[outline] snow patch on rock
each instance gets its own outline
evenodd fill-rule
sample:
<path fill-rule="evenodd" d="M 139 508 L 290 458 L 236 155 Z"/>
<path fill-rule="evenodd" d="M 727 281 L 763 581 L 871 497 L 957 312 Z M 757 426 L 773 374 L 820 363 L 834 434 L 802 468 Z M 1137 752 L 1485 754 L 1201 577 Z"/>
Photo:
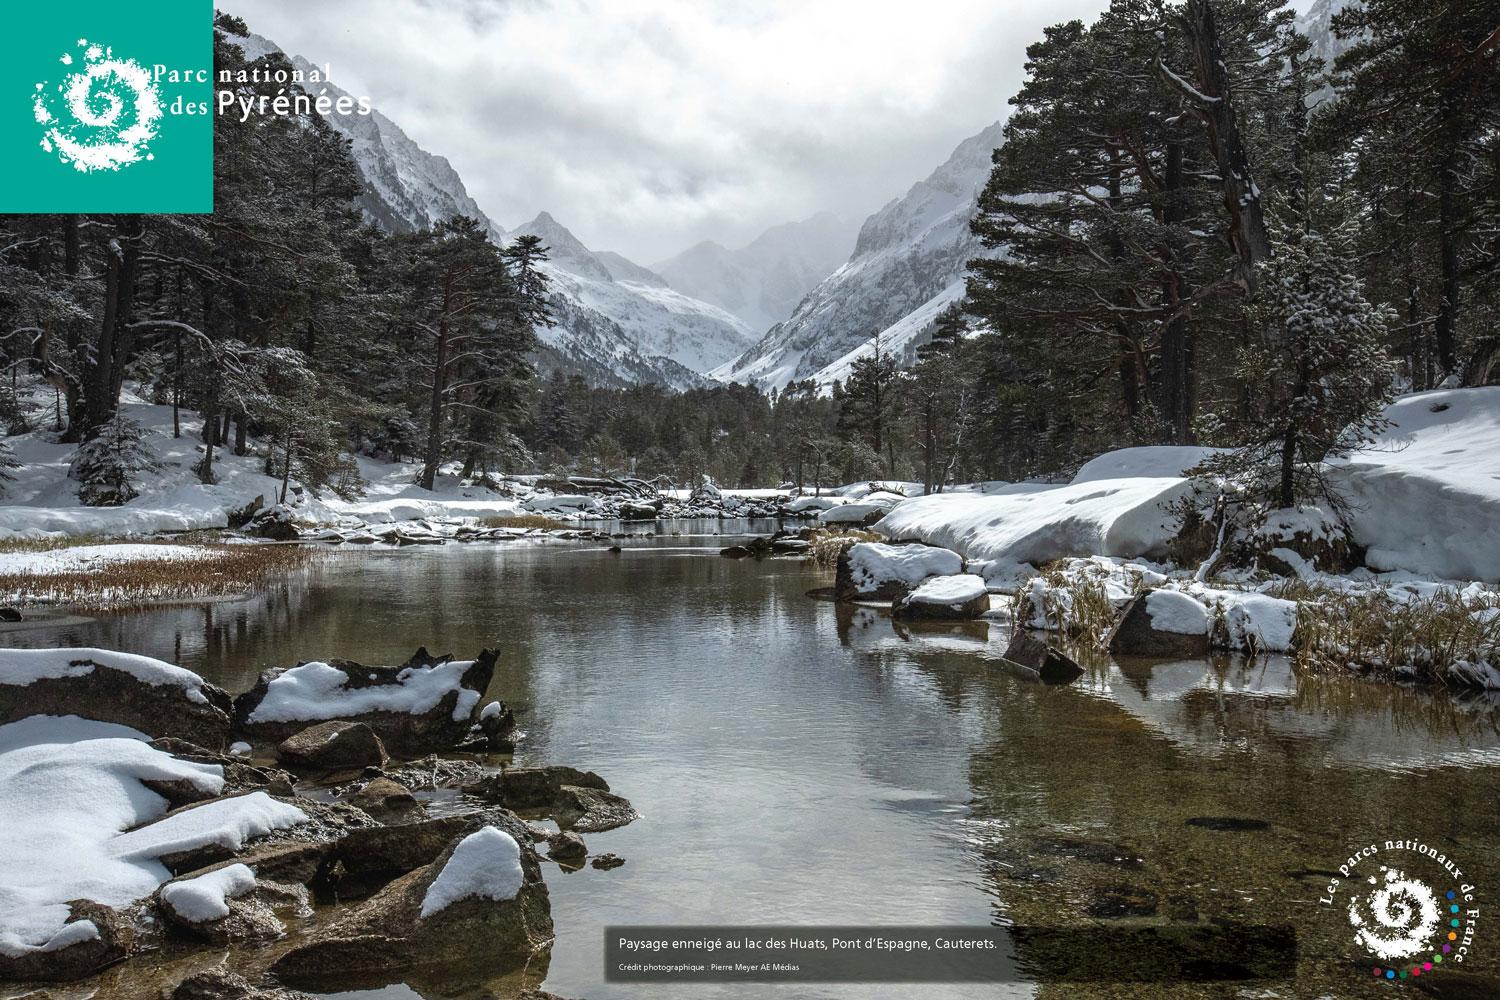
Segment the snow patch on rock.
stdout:
<path fill-rule="evenodd" d="M 487 826 L 463 838 L 425 894 L 419 916 L 424 919 L 442 911 L 462 899 L 478 897 L 499 901 L 514 899 L 524 882 L 519 844 L 510 835 L 494 827 Z"/>
<path fill-rule="evenodd" d="M 470 715 L 481 693 L 462 687 L 462 679 L 475 661 L 454 661 L 434 665 L 406 667 L 397 674 L 396 683 L 347 688 L 347 675 L 342 671 L 324 662 L 310 662 L 284 671 L 269 682 L 265 696 L 248 717 L 250 723 L 314 721 L 355 717 L 372 711 L 419 715 L 429 712 L 451 691 L 459 692 L 452 718 L 459 721 Z"/>
<path fill-rule="evenodd" d="M 40 650 L 0 650 L 0 685 L 26 686 L 40 680 L 77 678 L 89 675 L 98 667 L 105 667 L 123 672 L 146 684 L 156 687 L 173 686 L 182 688 L 189 700 L 199 704 L 209 703 L 203 692 L 203 679 L 196 674 L 181 667 L 148 657 L 94 648 Z"/>
<path fill-rule="evenodd" d="M 246 865 L 237 863 L 220 868 L 198 877 L 170 883 L 161 889 L 161 899 L 177 916 L 188 923 L 201 924 L 224 918 L 230 914 L 229 900 L 244 895 L 256 887 L 255 873 Z"/>

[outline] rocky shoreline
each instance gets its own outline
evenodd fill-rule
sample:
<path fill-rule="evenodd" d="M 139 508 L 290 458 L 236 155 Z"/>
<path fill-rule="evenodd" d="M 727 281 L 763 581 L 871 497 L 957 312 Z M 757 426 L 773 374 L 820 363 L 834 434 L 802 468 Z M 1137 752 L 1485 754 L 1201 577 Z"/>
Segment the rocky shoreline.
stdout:
<path fill-rule="evenodd" d="M 637 812 L 597 774 L 565 766 L 505 767 L 516 736 L 515 717 L 502 703 L 483 701 L 497 662 L 492 650 L 465 661 L 418 650 L 404 665 L 376 667 L 337 659 L 266 670 L 251 689 L 234 697 L 187 670 L 151 659 L 103 650 L 0 651 L 0 802 L 20 815 L 0 836 L 6 914 L 0 917 L 0 980 L 48 982 L 84 981 L 110 968 L 113 982 L 129 982 L 140 957 L 162 952 L 228 956 L 228 963 L 163 984 L 147 960 L 139 970 L 156 995 L 182 1000 L 296 997 L 292 991 L 451 970 L 500 974 L 544 962 L 554 935 L 544 865 L 607 870 L 624 862 L 610 853 L 591 857 L 582 835 L 631 823 Z"/>

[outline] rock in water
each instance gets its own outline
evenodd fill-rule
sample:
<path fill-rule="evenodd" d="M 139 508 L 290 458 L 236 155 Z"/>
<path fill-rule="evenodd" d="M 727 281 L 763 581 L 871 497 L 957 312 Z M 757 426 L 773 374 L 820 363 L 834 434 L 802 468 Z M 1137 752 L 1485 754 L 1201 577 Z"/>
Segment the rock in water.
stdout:
<path fill-rule="evenodd" d="M 581 836 L 575 832 L 569 831 L 562 831 L 550 841 L 548 852 L 549 856 L 561 863 L 581 866 L 588 855 L 588 850 L 585 842 Z"/>
<path fill-rule="evenodd" d="M 1207 656 L 1209 649 L 1209 621 L 1207 609 L 1195 599 L 1178 591 L 1157 589 L 1140 594 L 1127 605 L 1121 617 L 1107 637 L 1107 647 L 1112 654 L 1159 658 L 1197 658 Z"/>
<path fill-rule="evenodd" d="M 424 967 L 502 968 L 523 963 L 534 953 L 549 946 L 553 935 L 549 896 L 534 852 L 505 831 L 488 826 L 452 842 L 432 864 L 408 873 L 353 909 L 348 915 L 313 933 L 310 941 L 288 952 L 271 967 L 273 975 L 291 985 L 330 984 L 357 974 L 389 973 Z"/>
<path fill-rule="evenodd" d="M 338 720 L 362 722 L 378 735 L 388 753 L 404 759 L 454 747 L 465 738 L 477 720 L 479 702 L 493 675 L 497 653 L 485 649 L 473 661 L 456 661 L 450 656 L 434 656 L 421 649 L 402 666 L 368 666 L 349 661 L 312 662 L 264 671 L 253 688 L 233 701 L 236 724 L 246 735 L 265 740 L 284 740 L 315 722 Z"/>
<path fill-rule="evenodd" d="M 199 871 L 165 883 L 156 893 L 156 910 L 168 926 L 187 937 L 217 943 L 267 941 L 280 937 L 284 930 L 267 900 L 268 895 L 292 899 L 298 891 L 305 897 L 305 891 L 282 886 L 260 887 L 256 875 L 246 864 L 234 862 Z"/>
<path fill-rule="evenodd" d="M 0 949 L 0 980 L 63 982 L 81 979 L 126 958 L 130 952 L 134 937 L 130 922 L 112 908 L 87 900 L 75 900 L 68 903 L 71 913 L 63 928 L 42 948 Z"/>
<path fill-rule="evenodd" d="M 837 600 L 846 601 L 862 599 L 892 601 L 905 595 L 930 577 L 964 574 L 964 560 L 958 553 L 937 547 L 919 544 L 858 543 L 843 551 L 837 560 L 835 594 Z"/>
<path fill-rule="evenodd" d="M 1013 633 L 1004 658 L 1009 661 L 1034 671 L 1043 682 L 1049 684 L 1067 684 L 1083 675 L 1084 669 L 1069 657 L 1022 628 L 1017 628 Z"/>
<path fill-rule="evenodd" d="M 281 742 L 277 748 L 277 756 L 282 764 L 295 770 L 343 770 L 385 766 L 388 759 L 383 743 L 373 730 L 365 723 L 334 720 L 311 726 Z"/>
<path fill-rule="evenodd" d="M 174 737 L 218 752 L 229 743 L 231 700 L 228 694 L 190 671 L 152 658 L 96 649 L 13 650 L 0 650 L 0 725 L 35 715 L 70 716 L 123 725 L 156 737 Z"/>
<path fill-rule="evenodd" d="M 932 577 L 919 584 L 913 591 L 893 601 L 892 612 L 897 618 L 919 620 L 972 620 L 978 618 L 990 609 L 990 600 L 984 580 L 977 575 L 962 574 L 949 576 Z"/>
<path fill-rule="evenodd" d="M 411 791 L 399 783 L 387 777 L 377 777 L 370 781 L 349 797 L 348 802 L 383 822 L 390 822 L 401 817 L 409 816 L 421 812 L 421 805 Z"/>

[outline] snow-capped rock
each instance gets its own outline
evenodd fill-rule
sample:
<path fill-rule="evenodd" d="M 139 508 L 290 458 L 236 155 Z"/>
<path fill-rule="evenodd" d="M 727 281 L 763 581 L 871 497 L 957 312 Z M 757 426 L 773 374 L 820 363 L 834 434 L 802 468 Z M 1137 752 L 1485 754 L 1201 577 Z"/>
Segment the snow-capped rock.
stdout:
<path fill-rule="evenodd" d="M 945 164 L 865 221 L 850 259 L 809 293 L 789 319 L 773 328 L 752 349 L 710 373 L 715 379 L 780 388 L 792 380 L 819 377 L 821 372 L 872 341 L 872 331 L 880 333 L 882 351 L 904 354 L 915 347 L 943 307 L 961 295 L 967 261 L 982 251 L 968 227 L 990 169 L 993 150 L 1002 143 L 1002 127 L 998 122 L 960 144 Z"/>

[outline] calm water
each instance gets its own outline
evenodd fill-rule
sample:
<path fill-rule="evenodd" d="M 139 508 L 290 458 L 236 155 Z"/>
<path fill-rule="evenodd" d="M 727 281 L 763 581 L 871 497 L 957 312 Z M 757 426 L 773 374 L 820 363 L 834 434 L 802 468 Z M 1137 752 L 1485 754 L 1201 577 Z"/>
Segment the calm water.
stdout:
<path fill-rule="evenodd" d="M 1094 665 L 1084 682 L 1060 690 L 1015 681 L 994 663 L 1005 643 L 1003 627 L 973 624 L 907 632 L 876 611 L 842 609 L 804 596 L 828 577 L 795 561 L 726 561 L 715 555 L 722 538 L 628 539 L 621 555 L 578 543 L 478 545 L 345 553 L 253 600 L 119 615 L 64 629 L 0 635 L 0 645 L 99 645 L 175 660 L 238 692 L 264 667 L 329 656 L 398 663 L 418 645 L 468 656 L 487 644 L 503 651 L 492 693 L 523 709 L 520 762 L 567 763 L 599 771 L 645 815 L 630 827 L 587 837 L 592 852 L 614 851 L 628 862 L 612 872 L 547 870 L 558 934 L 543 985 L 563 997 L 945 997 L 1031 995 L 1035 986 L 626 986 L 603 982 L 602 928 L 613 923 L 1096 924 L 1120 898 L 1156 917 L 1292 922 L 1303 939 L 1295 981 L 1264 984 L 1260 996 L 1380 996 L 1347 946 L 1348 926 L 1317 902 L 1328 873 L 1361 843 L 1395 837 L 1421 838 L 1465 863 L 1483 898 L 1500 882 L 1500 709 L 1495 704 L 1295 675 L 1283 660 Z M 1207 987 L 1058 987 L 1042 996 L 1251 996 Z M 513 987 L 409 983 L 346 997 L 486 997 Z M 1485 927 L 1467 970 L 1494 976 L 1500 941 Z M 1253 821 L 1227 831 L 1187 823 L 1201 816 Z"/>

